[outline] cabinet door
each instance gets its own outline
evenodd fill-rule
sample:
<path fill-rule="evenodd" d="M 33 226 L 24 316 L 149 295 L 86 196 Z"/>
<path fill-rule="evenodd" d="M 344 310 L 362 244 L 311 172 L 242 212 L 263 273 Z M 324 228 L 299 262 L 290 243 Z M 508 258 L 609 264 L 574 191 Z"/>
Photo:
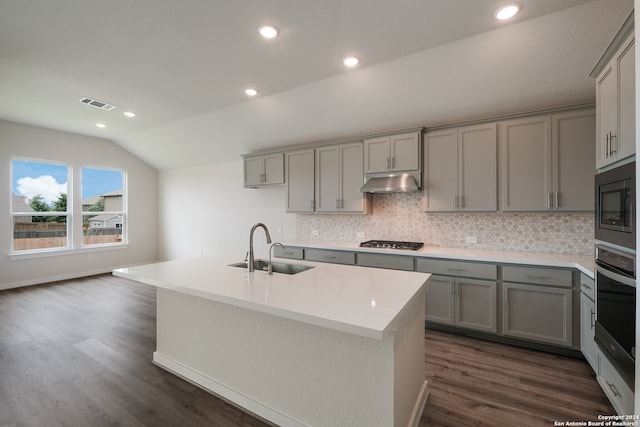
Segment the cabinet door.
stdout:
<path fill-rule="evenodd" d="M 257 186 L 263 184 L 263 161 L 262 156 L 253 156 L 244 158 L 244 186 Z"/>
<path fill-rule="evenodd" d="M 390 170 L 390 163 L 391 159 L 390 154 L 390 140 L 388 136 L 381 137 L 378 137 L 364 140 L 364 165 L 365 173 L 375 173 L 386 172 Z"/>
<path fill-rule="evenodd" d="M 497 296 L 496 292 L 497 286 L 495 282 L 481 280 L 456 278 L 455 319 L 455 324 L 462 327 L 489 332 L 496 333 L 497 329 L 496 319 L 497 315 L 496 308 L 496 300 Z"/>
<path fill-rule="evenodd" d="M 552 120 L 553 135 L 552 140 L 553 160 L 552 170 L 553 176 L 552 203 L 554 209 L 569 211 L 594 211 L 594 190 L 595 163 L 594 136 L 596 131 L 595 127 L 595 113 L 594 109 L 589 109 L 553 115 Z"/>
<path fill-rule="evenodd" d="M 534 117 L 505 121 L 500 123 L 501 131 L 500 135 L 501 153 L 501 191 L 502 211 L 538 211 L 550 209 L 551 167 L 551 116 L 539 116 Z"/>
<path fill-rule="evenodd" d="M 614 142 L 614 159 L 619 160 L 635 154 L 635 137 L 636 133 L 635 124 L 635 82 L 636 78 L 635 65 L 635 46 L 634 39 L 630 38 L 625 44 L 620 54 L 617 59 L 617 74 L 618 86 L 617 90 L 618 98 L 618 132 L 616 140 Z"/>
<path fill-rule="evenodd" d="M 314 150 L 301 150 L 286 153 L 287 212 L 314 212 L 314 195 L 315 187 L 314 180 L 315 176 L 314 172 L 315 166 Z"/>
<path fill-rule="evenodd" d="M 340 195 L 339 210 L 343 212 L 361 212 L 365 211 L 365 203 L 367 195 L 361 192 L 360 189 L 364 183 L 363 147 L 362 143 L 349 144 L 341 145 L 339 149 L 340 153 Z"/>
<path fill-rule="evenodd" d="M 570 289 L 531 285 L 503 283 L 503 335 L 568 347 L 572 346 L 572 290 Z"/>
<path fill-rule="evenodd" d="M 426 320 L 446 324 L 454 325 L 454 282 L 453 278 L 441 276 L 432 275 L 430 279 L 426 296 L 425 316 Z"/>
<path fill-rule="evenodd" d="M 423 208 L 427 211 L 457 211 L 457 174 L 457 138 L 458 133 L 456 128 L 445 130 L 427 133 L 425 137 L 424 152 L 424 171 Z"/>
<path fill-rule="evenodd" d="M 400 171 L 416 170 L 419 169 L 420 155 L 420 132 L 415 132 L 397 135 L 390 136 L 391 156 L 391 170 Z"/>
<path fill-rule="evenodd" d="M 613 161 L 610 157 L 609 152 L 609 138 L 611 133 L 616 133 L 617 123 L 617 85 L 616 70 L 614 70 L 614 61 L 603 70 L 596 80 L 597 127 L 597 140 L 596 144 L 597 156 L 596 160 L 598 168 L 605 166 Z"/>
<path fill-rule="evenodd" d="M 339 160 L 339 150 L 338 146 L 329 146 L 316 149 L 316 166 L 315 170 L 316 174 L 316 211 L 321 212 L 333 212 L 338 210 L 339 202 L 339 191 L 340 187 L 339 176 L 340 165 Z"/>
<path fill-rule="evenodd" d="M 284 162 L 283 153 L 278 153 L 274 154 L 268 155 L 263 156 L 264 172 L 264 178 L 262 183 L 266 185 L 273 184 L 280 184 L 284 183 Z"/>
<path fill-rule="evenodd" d="M 595 303 L 583 293 L 581 293 L 581 311 L 580 315 L 581 321 L 580 331 L 581 343 L 581 349 L 582 353 L 596 374 L 598 374 L 598 353 L 599 351 L 594 337 L 595 333 Z"/>
<path fill-rule="evenodd" d="M 463 127 L 458 129 L 458 206 L 460 210 L 471 211 L 497 211 L 497 142 L 496 123 L 488 123 L 482 125 Z"/>

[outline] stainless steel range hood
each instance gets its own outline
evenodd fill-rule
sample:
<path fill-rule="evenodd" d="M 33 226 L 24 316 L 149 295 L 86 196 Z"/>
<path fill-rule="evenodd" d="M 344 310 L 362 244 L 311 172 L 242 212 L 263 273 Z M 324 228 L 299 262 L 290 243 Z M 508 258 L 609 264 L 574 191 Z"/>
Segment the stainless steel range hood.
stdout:
<path fill-rule="evenodd" d="M 420 172 L 416 174 L 406 173 L 394 175 L 367 176 L 365 184 L 361 187 L 360 192 L 366 193 L 397 192 L 403 192 L 418 191 L 421 185 Z"/>

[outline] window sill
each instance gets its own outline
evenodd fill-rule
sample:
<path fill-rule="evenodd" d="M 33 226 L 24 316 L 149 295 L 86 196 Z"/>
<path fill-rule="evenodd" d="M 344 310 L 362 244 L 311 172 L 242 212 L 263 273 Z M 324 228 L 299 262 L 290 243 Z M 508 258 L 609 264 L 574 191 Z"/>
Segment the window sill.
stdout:
<path fill-rule="evenodd" d="M 109 245 L 98 245 L 89 247 L 85 247 L 73 249 L 64 248 L 58 249 L 52 248 L 51 250 L 43 251 L 25 251 L 18 253 L 10 253 L 8 256 L 10 260 L 22 260 L 63 256 L 76 255 L 100 252 L 120 250 L 128 249 L 129 244 L 113 244 Z"/>

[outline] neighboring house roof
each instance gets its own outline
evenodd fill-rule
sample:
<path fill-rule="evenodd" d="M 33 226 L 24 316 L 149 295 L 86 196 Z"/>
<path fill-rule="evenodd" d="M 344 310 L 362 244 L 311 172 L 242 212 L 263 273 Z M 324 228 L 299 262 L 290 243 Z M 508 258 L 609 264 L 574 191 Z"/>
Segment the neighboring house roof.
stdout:
<path fill-rule="evenodd" d="M 82 200 L 82 205 L 85 206 L 89 206 L 93 205 L 98 202 L 101 198 L 101 196 L 99 195 L 95 195 L 90 197 L 89 197 Z"/>
<path fill-rule="evenodd" d="M 28 198 L 24 196 L 19 196 L 12 192 L 12 208 L 14 212 L 32 212 L 34 211 L 31 206 Z"/>
<path fill-rule="evenodd" d="M 120 217 L 123 215 L 115 214 L 100 214 L 102 215 L 97 215 L 90 218 L 89 217 L 89 221 L 106 221 L 110 220 L 114 218 Z"/>
<path fill-rule="evenodd" d="M 123 194 L 122 189 L 118 189 L 111 192 L 105 193 L 100 196 L 104 197 L 122 197 Z"/>

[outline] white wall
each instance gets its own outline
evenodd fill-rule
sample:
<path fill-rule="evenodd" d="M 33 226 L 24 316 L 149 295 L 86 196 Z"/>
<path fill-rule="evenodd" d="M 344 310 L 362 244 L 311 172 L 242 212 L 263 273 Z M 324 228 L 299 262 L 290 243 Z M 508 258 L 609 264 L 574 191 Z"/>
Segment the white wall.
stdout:
<path fill-rule="evenodd" d="M 46 282 L 106 272 L 121 266 L 150 262 L 158 259 L 157 186 L 157 171 L 108 140 L 95 138 L 0 120 L 0 254 L 0 289 Z M 26 259 L 9 259 L 12 242 L 12 231 L 9 202 L 11 191 L 11 160 L 13 156 L 63 162 L 74 167 L 88 166 L 118 168 L 126 171 L 128 178 L 129 245 L 126 249 L 110 250 L 88 253 L 77 253 Z M 74 190 L 76 197 L 80 197 L 79 183 L 75 183 Z"/>
<path fill-rule="evenodd" d="M 266 187 L 258 189 L 244 189 L 243 184 L 243 162 L 239 158 L 237 161 L 161 171 L 159 175 L 160 224 L 161 236 L 159 244 L 161 259 L 177 259 L 198 256 L 215 252 L 236 252 L 239 262 L 243 259 L 249 245 L 249 233 L 253 224 L 260 222 L 266 223 L 274 242 L 288 240 L 295 238 L 296 219 L 294 214 L 285 214 L 286 195 L 284 186 Z M 261 230 L 256 230 L 254 238 L 256 257 L 268 257 L 265 233 Z"/>

